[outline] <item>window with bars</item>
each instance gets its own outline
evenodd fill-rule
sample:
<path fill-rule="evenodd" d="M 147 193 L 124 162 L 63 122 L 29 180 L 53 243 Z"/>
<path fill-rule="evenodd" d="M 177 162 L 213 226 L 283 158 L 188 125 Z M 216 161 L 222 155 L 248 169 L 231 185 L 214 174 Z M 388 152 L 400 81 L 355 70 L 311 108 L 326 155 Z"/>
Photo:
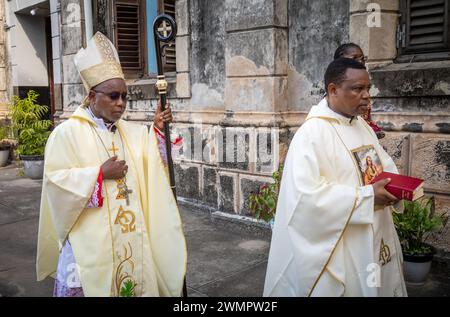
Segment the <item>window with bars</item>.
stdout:
<path fill-rule="evenodd" d="M 415 60 L 445 59 L 450 57 L 450 25 L 449 20 L 450 0 L 401 0 L 401 15 L 400 22 L 397 33 L 397 44 L 399 56 L 398 60 L 401 61 L 415 58 Z"/>

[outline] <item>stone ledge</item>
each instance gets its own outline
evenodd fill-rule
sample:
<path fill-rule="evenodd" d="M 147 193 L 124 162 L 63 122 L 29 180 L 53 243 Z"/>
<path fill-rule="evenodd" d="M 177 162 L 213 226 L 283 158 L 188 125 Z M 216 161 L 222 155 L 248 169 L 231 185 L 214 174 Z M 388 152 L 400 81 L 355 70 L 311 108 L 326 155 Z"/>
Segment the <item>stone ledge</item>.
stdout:
<path fill-rule="evenodd" d="M 387 66 L 374 69 L 370 71 L 374 88 L 374 92 L 373 97 L 404 97 L 443 96 L 450 96 L 450 61 L 440 61 L 438 62 L 425 62 L 397 64 L 391 64 Z"/>
<path fill-rule="evenodd" d="M 424 133 L 437 133 L 450 134 L 450 114 L 442 112 L 442 113 L 427 114 L 423 113 L 407 113 L 409 114 L 394 112 L 390 113 L 384 112 L 373 112 L 372 118 L 383 130 L 390 131 L 399 131 Z"/>
<path fill-rule="evenodd" d="M 140 79 L 136 80 L 130 79 L 126 80 L 129 96 L 129 100 L 133 101 L 149 99 L 158 99 L 159 97 L 155 86 L 156 82 L 156 78 L 152 78 L 148 79 Z M 173 77 L 166 76 L 166 81 L 168 82 L 167 95 L 168 98 L 177 98 L 176 91 L 176 79 Z"/>

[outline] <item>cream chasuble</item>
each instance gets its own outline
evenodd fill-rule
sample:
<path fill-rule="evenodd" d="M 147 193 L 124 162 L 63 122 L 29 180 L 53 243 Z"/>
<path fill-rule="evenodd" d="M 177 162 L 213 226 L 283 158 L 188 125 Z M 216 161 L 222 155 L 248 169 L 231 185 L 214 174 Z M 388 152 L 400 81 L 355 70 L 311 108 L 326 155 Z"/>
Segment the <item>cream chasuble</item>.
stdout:
<path fill-rule="evenodd" d="M 118 120 L 116 133 L 94 129 L 94 123 L 83 107 L 79 107 L 69 119 L 55 128 L 48 141 L 45 156 L 45 166 L 42 195 L 37 258 L 37 274 L 39 281 L 56 272 L 59 252 L 65 241 L 69 239 L 78 268 L 83 291 L 86 296 L 121 296 L 123 290 L 131 290 L 134 296 L 180 296 L 186 271 L 187 254 L 182 225 L 176 202 L 171 191 L 165 169 L 160 156 L 153 128 L 149 134 L 146 127 Z M 125 178 L 118 180 L 103 180 L 103 206 L 98 208 L 85 208 L 94 189 L 101 165 L 112 155 L 117 155 L 119 160 L 125 160 L 129 168 Z"/>
<path fill-rule="evenodd" d="M 380 145 L 374 132 L 362 118 L 349 119 L 334 112 L 328 107 L 327 100 L 323 99 L 317 106 L 312 107 L 307 119 L 294 136 L 286 159 L 278 202 L 265 282 L 264 296 L 407 296 L 403 277 L 401 247 L 393 224 L 391 207 L 374 206 L 374 195 L 372 186 L 367 184 L 376 175 L 383 170 L 388 172 L 399 173 L 393 161 Z"/>

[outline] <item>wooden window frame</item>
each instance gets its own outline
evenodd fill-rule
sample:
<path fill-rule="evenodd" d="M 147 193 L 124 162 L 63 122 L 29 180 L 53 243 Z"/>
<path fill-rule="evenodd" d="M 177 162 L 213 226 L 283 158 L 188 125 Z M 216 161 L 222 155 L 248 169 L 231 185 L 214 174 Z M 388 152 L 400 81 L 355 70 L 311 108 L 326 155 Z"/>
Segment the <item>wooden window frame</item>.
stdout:
<path fill-rule="evenodd" d="M 114 43 L 117 48 L 120 56 L 120 51 L 118 46 L 119 42 L 118 34 L 117 27 L 118 22 L 116 21 L 117 17 L 117 5 L 129 5 L 138 4 L 139 23 L 138 21 L 139 31 L 139 60 L 140 64 L 139 67 L 132 67 L 128 68 L 122 64 L 123 71 L 127 78 L 141 78 L 145 76 L 148 72 L 147 68 L 147 41 L 146 18 L 146 0 L 114 0 L 111 7 L 112 11 L 112 32 Z"/>
<path fill-rule="evenodd" d="M 450 0 L 442 0 L 444 3 L 444 27 L 443 42 L 439 43 L 418 44 L 418 45 L 411 44 L 411 38 L 410 34 L 411 30 L 411 0 L 400 0 L 400 19 L 397 31 L 397 47 L 398 55 L 395 62 L 428 61 L 450 59 Z"/>
<path fill-rule="evenodd" d="M 156 73 L 149 73 L 148 66 L 148 36 L 147 32 L 153 32 L 153 30 L 147 30 L 147 23 L 146 0 L 94 0 L 92 3 L 94 13 L 101 13 L 100 17 L 96 14 L 94 14 L 94 32 L 99 31 L 105 34 L 114 44 L 118 49 L 118 43 L 116 23 L 116 4 L 132 2 L 139 2 L 140 10 L 140 24 L 141 40 L 140 51 L 141 67 L 138 69 L 128 69 L 122 65 L 124 73 L 127 79 L 143 79 L 156 77 Z M 176 48 L 174 43 L 172 66 L 167 69 L 166 66 L 166 62 L 163 57 L 163 63 L 165 67 L 165 72 L 168 77 L 176 77 Z M 173 11 L 169 13 L 175 20 L 175 6 L 176 0 L 157 0 L 158 14 L 165 12 L 164 5 L 164 1 L 172 2 L 172 7 Z M 98 2 L 102 2 L 102 6 L 100 8 Z"/>

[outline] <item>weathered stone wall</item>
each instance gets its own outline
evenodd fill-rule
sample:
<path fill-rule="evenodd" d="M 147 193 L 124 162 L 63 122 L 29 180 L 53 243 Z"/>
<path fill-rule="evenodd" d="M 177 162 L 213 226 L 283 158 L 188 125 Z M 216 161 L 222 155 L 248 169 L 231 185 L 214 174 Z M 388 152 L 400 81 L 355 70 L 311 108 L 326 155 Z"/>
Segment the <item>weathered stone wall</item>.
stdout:
<path fill-rule="evenodd" d="M 177 160 L 176 172 L 178 184 L 178 194 L 198 203 L 233 214 L 250 215 L 246 201 L 249 194 L 258 190 L 259 186 L 271 180 L 270 176 L 278 164 L 280 148 L 278 143 L 279 135 L 285 133 L 286 129 L 280 128 L 281 116 L 276 114 L 287 109 L 287 85 L 288 41 L 287 22 L 288 0 L 223 1 L 211 0 L 206 1 L 190 0 L 191 28 L 190 77 L 192 84 L 192 97 L 186 105 L 191 110 L 191 116 L 185 120 L 178 120 L 175 129 L 185 137 L 185 146 L 183 152 Z"/>
<path fill-rule="evenodd" d="M 7 110 L 7 104 L 9 100 L 8 92 L 9 80 L 9 73 L 6 36 L 6 32 L 4 27 L 2 27 L 6 24 L 5 17 L 5 5 L 2 0 L 0 3 L 0 64 L 0 119 L 5 118 Z"/>
<path fill-rule="evenodd" d="M 211 100 L 208 94 L 213 88 L 217 109 L 222 109 L 222 97 L 225 115 L 211 118 L 210 125 L 193 126 L 185 122 L 186 135 L 201 135 L 202 141 L 198 151 L 205 155 L 181 157 L 177 169 L 178 180 L 182 188 L 180 195 L 229 213 L 249 215 L 246 201 L 249 193 L 257 191 L 261 184 L 270 180 L 269 175 L 283 158 L 295 130 L 303 122 L 305 114 L 323 95 L 323 74 L 337 46 L 350 40 L 361 44 L 368 58 L 373 85 L 374 120 L 388 132 L 382 143 L 396 162 L 401 173 L 426 179 L 426 193 L 435 196 L 437 212 L 442 213 L 450 210 L 450 147 L 448 62 L 415 63 L 410 65 L 392 64 L 396 55 L 395 33 L 398 4 L 394 1 L 379 1 L 381 27 L 369 28 L 367 20 L 372 12 L 367 12 L 367 6 L 374 1 L 248 1 L 244 2 L 229 0 L 223 5 L 218 5 L 215 12 L 219 17 L 212 19 L 216 24 L 209 27 L 220 34 L 210 32 L 203 36 L 197 31 L 202 23 L 211 23 L 211 12 L 203 11 L 195 3 L 196 9 L 190 11 L 193 17 L 197 14 L 206 14 L 192 28 L 192 46 L 200 45 L 203 54 L 191 53 L 193 96 L 199 96 L 195 100 Z M 262 170 L 258 156 L 258 140 L 271 136 L 267 153 L 272 155 Z M 227 147 L 236 157 L 240 148 L 245 154 L 241 162 L 221 162 L 217 159 Z M 450 232 L 449 228 L 437 235 L 434 244 L 444 250 L 450 251 Z M 211 109 L 208 101 L 197 109 L 191 99 L 192 110 Z M 225 24 L 224 45 L 214 43 L 217 39 L 221 39 Z M 205 71 L 211 63 L 215 64 L 213 75 Z M 207 45 L 210 41 L 215 49 L 213 55 Z M 194 84 L 199 82 L 204 84 L 201 90 Z M 231 138 L 226 137 L 227 132 L 231 133 Z"/>
<path fill-rule="evenodd" d="M 398 1 L 365 1 L 350 0 L 328 1 L 296 0 L 177 0 L 176 5 L 178 27 L 177 44 L 177 75 L 169 78 L 168 96 L 175 113 L 174 131 L 184 136 L 184 148 L 175 160 L 178 195 L 183 199 L 234 215 L 250 216 L 247 204 L 248 194 L 257 191 L 260 185 L 271 181 L 271 175 L 285 155 L 290 141 L 311 107 L 323 96 L 323 74 L 337 46 L 350 40 L 361 44 L 368 58 L 373 85 L 374 118 L 388 133 L 382 142 L 394 159 L 402 173 L 425 178 L 427 193 L 435 195 L 438 213 L 450 209 L 450 145 L 449 62 L 414 63 L 410 65 L 392 64 L 395 57 L 395 33 Z M 78 29 L 71 29 L 64 21 L 66 5 L 79 1 L 61 0 L 61 30 L 63 105 L 62 118 L 66 117 L 80 103 L 84 92 L 72 63 L 73 56 L 84 41 L 81 29 L 82 17 Z M 146 123 L 151 120 L 157 99 L 153 86 L 155 79 L 128 80 L 130 99 L 125 119 Z M 381 28 L 370 28 L 367 23 L 370 13 L 366 11 L 368 3 L 379 2 L 381 9 Z M 450 232 L 447 228 L 444 233 L 437 236 L 434 243 L 442 249 L 450 251 Z"/>
<path fill-rule="evenodd" d="M 62 67 L 62 76 L 61 80 L 62 84 L 63 104 L 63 110 L 65 113 L 74 111 L 83 100 L 85 95 L 85 91 L 75 66 L 73 59 L 78 50 L 85 45 L 83 19 L 83 1 L 79 0 L 60 0 L 60 14 L 61 22 L 60 31 L 61 55 L 60 55 Z"/>
<path fill-rule="evenodd" d="M 408 65 L 392 65 L 373 70 L 371 73 L 374 86 L 374 113 L 373 117 L 376 122 L 387 131 L 387 136 L 382 142 L 387 148 L 402 173 L 421 178 L 425 180 L 425 190 L 427 194 L 435 196 L 437 212 L 450 214 L 450 92 L 446 87 L 450 87 L 449 73 L 450 69 L 450 62 L 444 61 L 437 63 L 416 63 Z M 450 231 L 447 227 L 442 234 L 436 235 L 434 243 L 441 248 L 450 251 Z"/>
<path fill-rule="evenodd" d="M 349 37 L 349 1 L 345 0 L 331 3 L 319 1 L 259 0 L 247 1 L 191 1 L 191 66 L 192 98 L 190 102 L 190 111 L 201 111 L 203 124 L 192 125 L 191 121 L 175 125 L 183 135 L 193 140 L 200 138 L 198 149 L 193 149 L 187 141 L 186 146 L 190 152 L 181 154 L 177 171 L 181 186 L 180 195 L 226 212 L 250 216 L 247 201 L 249 194 L 256 192 L 262 184 L 271 181 L 271 175 L 285 155 L 290 140 L 311 106 L 323 96 L 323 73 L 337 46 Z"/>
<path fill-rule="evenodd" d="M 223 110 L 224 104 L 225 78 L 226 80 L 225 67 L 225 34 L 226 1 L 220 0 L 190 0 L 190 15 L 194 18 L 190 19 L 191 35 L 191 51 L 189 52 L 191 73 L 192 91 L 191 110 Z"/>
<path fill-rule="evenodd" d="M 326 68 L 332 60 L 336 48 L 349 40 L 349 31 L 350 15 L 349 10 L 350 0 L 326 1 L 304 0 L 290 0 L 289 6 L 289 110 L 308 112 L 311 106 L 318 103 L 325 93 L 323 81 Z"/>

